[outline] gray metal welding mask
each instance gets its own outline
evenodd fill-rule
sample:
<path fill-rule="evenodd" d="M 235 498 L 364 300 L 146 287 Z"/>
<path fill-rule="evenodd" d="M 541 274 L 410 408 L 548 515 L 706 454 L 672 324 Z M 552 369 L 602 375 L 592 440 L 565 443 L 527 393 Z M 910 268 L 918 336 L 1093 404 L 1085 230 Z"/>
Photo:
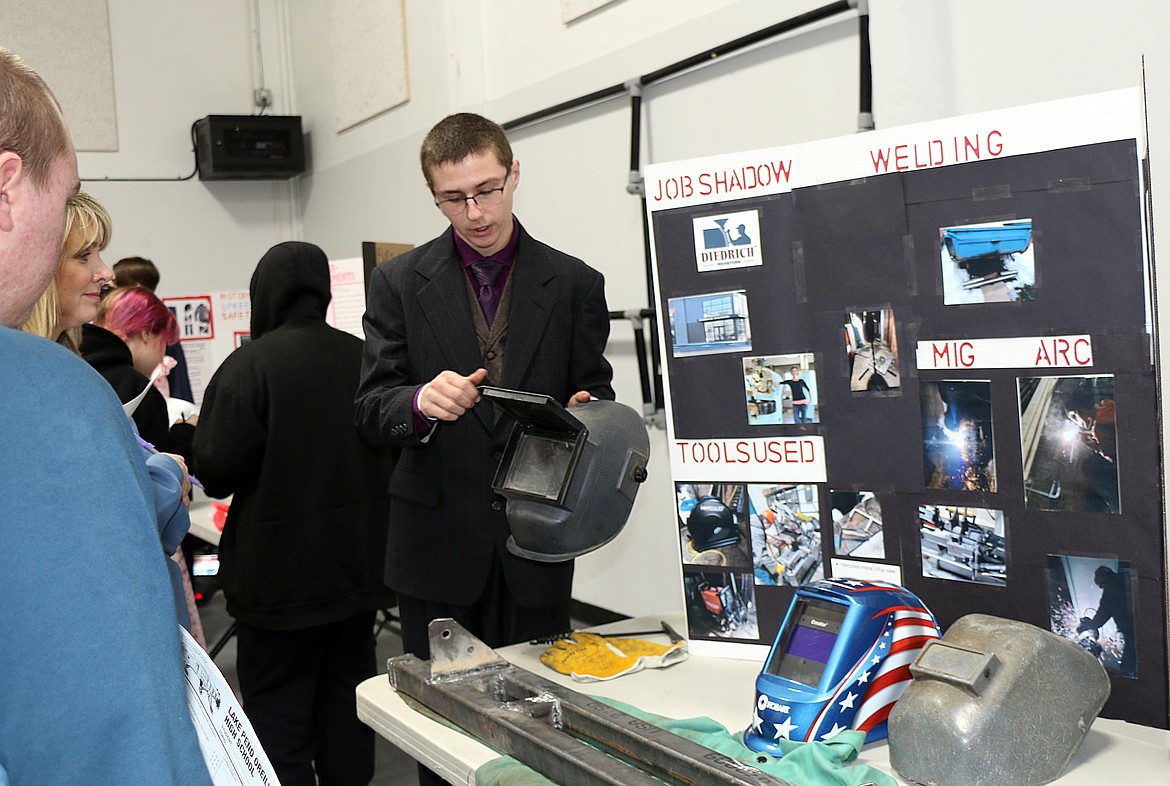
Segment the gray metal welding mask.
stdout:
<path fill-rule="evenodd" d="M 514 555 L 541 562 L 565 561 L 597 549 L 618 535 L 628 519 L 639 485 L 646 479 L 650 440 L 639 415 L 631 408 L 612 401 L 596 400 L 574 406 L 570 412 L 549 396 L 484 386 L 481 393 L 516 420 L 491 487 L 506 499 L 506 514 L 512 534 L 506 545 Z"/>
<path fill-rule="evenodd" d="M 1027 623 L 973 613 L 957 620 L 940 640 L 928 641 L 910 667 L 913 679 L 890 714 L 888 724 L 890 762 L 899 775 L 908 780 L 933 786 L 1033 786 L 1055 780 L 1075 753 L 1110 693 L 1110 681 L 1099 661 L 1075 643 Z"/>

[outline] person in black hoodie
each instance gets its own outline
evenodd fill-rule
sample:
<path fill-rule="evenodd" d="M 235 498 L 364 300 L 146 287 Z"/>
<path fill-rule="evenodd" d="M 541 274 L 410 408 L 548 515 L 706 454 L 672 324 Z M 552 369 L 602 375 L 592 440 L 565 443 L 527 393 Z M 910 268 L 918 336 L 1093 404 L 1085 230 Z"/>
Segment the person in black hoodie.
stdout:
<path fill-rule="evenodd" d="M 374 612 L 393 603 L 382 579 L 389 504 L 386 491 L 393 464 L 389 454 L 366 445 L 354 426 L 354 397 L 360 374 L 362 341 L 325 323 L 330 296 L 330 271 L 325 253 L 313 244 L 287 241 L 271 248 L 260 261 L 251 279 L 251 339 L 225 359 L 206 388 L 195 438 L 195 471 L 212 497 L 233 496 L 220 546 L 220 575 L 229 611 L 238 624 L 237 668 L 243 706 L 284 786 L 369 783 L 374 771 L 374 732 L 356 717 L 355 686 L 375 673 Z"/>

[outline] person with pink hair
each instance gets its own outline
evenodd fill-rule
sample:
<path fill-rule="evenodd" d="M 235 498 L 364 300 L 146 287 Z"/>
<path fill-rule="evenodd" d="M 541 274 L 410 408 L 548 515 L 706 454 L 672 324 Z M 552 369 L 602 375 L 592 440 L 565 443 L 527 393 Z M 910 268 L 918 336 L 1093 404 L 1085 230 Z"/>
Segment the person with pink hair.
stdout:
<path fill-rule="evenodd" d="M 190 467 L 196 415 L 171 424 L 165 398 L 153 384 L 152 377 L 168 345 L 178 341 L 179 327 L 173 314 L 152 292 L 140 286 L 115 289 L 101 301 L 95 322 L 81 326 L 81 356 L 107 380 L 124 405 L 141 397 L 131 414 L 140 437 L 159 451 L 179 455 Z M 206 646 L 199 614 L 194 602 L 187 564 L 180 545 L 190 526 L 186 516 L 159 522 L 159 532 L 164 551 L 173 561 L 172 578 L 179 620 L 202 646 Z"/>
<path fill-rule="evenodd" d="M 143 395 L 132 415 L 141 437 L 161 451 L 180 454 L 190 463 L 196 415 L 171 423 L 165 398 L 151 383 L 151 376 L 159 365 L 168 345 L 178 341 L 179 329 L 175 317 L 160 299 L 143 286 L 114 289 L 102 302 L 95 321 L 82 327 L 81 354 L 112 386 L 124 404 Z"/>

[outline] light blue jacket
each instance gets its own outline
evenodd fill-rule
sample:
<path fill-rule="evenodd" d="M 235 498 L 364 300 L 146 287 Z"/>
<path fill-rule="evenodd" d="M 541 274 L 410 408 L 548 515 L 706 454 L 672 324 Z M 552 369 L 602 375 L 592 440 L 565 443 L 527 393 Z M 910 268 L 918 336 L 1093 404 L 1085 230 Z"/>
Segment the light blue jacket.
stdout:
<path fill-rule="evenodd" d="M 173 591 L 162 563 L 153 487 L 128 422 L 110 386 L 79 358 L 46 340 L 0 327 L 0 782 L 16 786 L 70 786 L 101 783 L 125 786 L 210 785 L 210 780 L 187 709 Z"/>
<path fill-rule="evenodd" d="M 179 567 L 170 557 L 175 553 L 190 528 L 189 510 L 183 505 L 182 486 L 182 469 L 174 459 L 164 454 L 153 454 L 143 448 L 146 465 L 153 487 L 158 533 L 174 596 L 174 602 L 177 621 L 189 632 L 191 623 Z"/>

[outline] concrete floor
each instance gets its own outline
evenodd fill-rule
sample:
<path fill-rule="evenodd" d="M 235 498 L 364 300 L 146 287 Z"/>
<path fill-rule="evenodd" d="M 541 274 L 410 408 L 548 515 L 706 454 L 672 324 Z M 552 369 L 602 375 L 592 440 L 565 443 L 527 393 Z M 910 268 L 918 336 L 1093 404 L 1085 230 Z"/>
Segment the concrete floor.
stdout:
<path fill-rule="evenodd" d="M 414 760 L 379 735 L 376 739 L 376 762 L 375 775 L 369 786 L 414 786 L 417 782 L 417 770 Z M 222 592 L 216 592 L 213 598 L 199 609 L 209 647 L 213 646 L 230 627 L 232 619 L 226 611 Z M 236 647 L 234 637 L 224 646 L 215 659 L 217 665 L 238 696 L 239 690 L 236 674 Z M 401 638 L 387 628 L 377 638 L 377 653 L 380 673 L 384 674 L 386 660 L 390 657 L 402 654 Z"/>

